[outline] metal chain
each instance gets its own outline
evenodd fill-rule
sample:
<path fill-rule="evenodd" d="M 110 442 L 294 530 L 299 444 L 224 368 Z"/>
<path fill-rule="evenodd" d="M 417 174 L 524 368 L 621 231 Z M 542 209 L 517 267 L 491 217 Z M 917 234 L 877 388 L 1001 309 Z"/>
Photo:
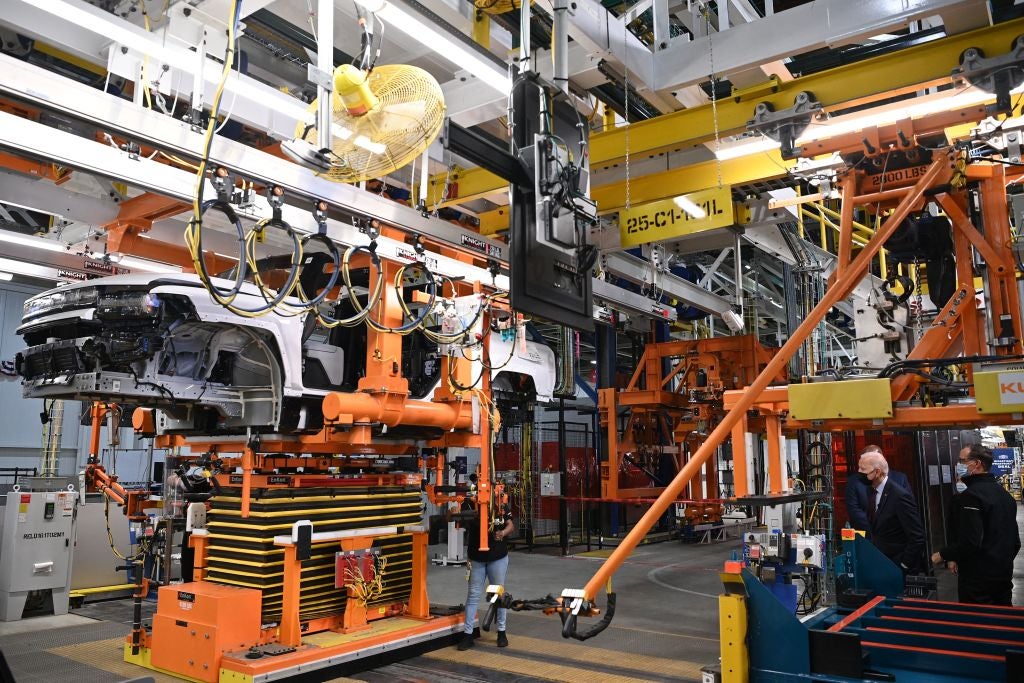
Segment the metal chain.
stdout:
<path fill-rule="evenodd" d="M 624 132 L 625 170 L 625 211 L 628 213 L 631 207 L 631 188 L 630 184 L 631 180 L 630 169 L 630 130 L 629 107 L 630 101 L 629 78 L 629 69 L 626 55 L 623 56 L 624 76 L 624 114 L 625 128 Z M 628 29 L 626 19 L 627 18 L 623 17 L 623 44 L 628 45 Z"/>
<path fill-rule="evenodd" d="M 438 216 L 439 207 L 442 202 L 447 201 L 450 188 L 450 178 L 455 164 L 454 157 L 449 150 L 448 157 L 448 163 L 446 166 L 446 172 L 444 184 L 442 192 L 436 197 L 432 209 L 432 214 L 435 218 Z"/>
<path fill-rule="evenodd" d="M 715 144 L 714 149 L 716 161 L 717 182 L 720 189 L 723 185 L 722 174 L 722 162 L 718 154 L 720 147 L 720 140 L 719 123 L 717 105 L 717 92 L 715 74 L 713 50 L 713 42 L 711 32 L 710 10 L 707 3 L 703 3 L 703 7 L 709 50 L 709 58 L 711 93 L 711 98 L 713 122 L 714 138 Z"/>

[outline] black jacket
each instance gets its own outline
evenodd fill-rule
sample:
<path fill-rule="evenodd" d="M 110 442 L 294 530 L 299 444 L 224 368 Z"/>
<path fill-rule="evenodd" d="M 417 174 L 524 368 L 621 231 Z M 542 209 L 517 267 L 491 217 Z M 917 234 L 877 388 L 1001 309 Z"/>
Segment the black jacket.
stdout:
<path fill-rule="evenodd" d="M 914 498 L 910 492 L 890 480 L 885 483 L 875 514 L 874 522 L 869 524 L 868 539 L 891 560 L 908 572 L 920 571 L 924 565 L 925 536 L 920 514 Z"/>
<path fill-rule="evenodd" d="M 868 493 L 871 487 L 860 480 L 856 473 L 850 473 L 846 489 L 845 500 L 850 525 L 856 529 L 866 531 L 870 527 L 867 515 L 867 505 Z M 913 494 L 910 483 L 906 475 L 896 470 L 889 470 L 887 486 L 895 484 Z"/>
<path fill-rule="evenodd" d="M 506 504 L 494 518 L 492 527 L 489 531 L 488 542 L 488 551 L 483 553 L 480 549 L 479 518 L 475 517 L 465 524 L 466 534 L 465 540 L 468 558 L 472 561 L 479 562 L 490 562 L 500 560 L 508 555 L 508 548 L 506 540 L 498 540 L 495 536 L 495 532 L 504 528 L 508 522 L 513 520 L 510 508 Z"/>
<path fill-rule="evenodd" d="M 953 498 L 951 507 L 952 517 L 950 525 L 952 532 L 947 545 L 939 551 L 944 560 L 957 562 L 959 575 L 973 578 L 1012 579 L 1014 559 L 1021 547 L 1019 531 L 1016 517 L 1017 505 L 1013 498 L 996 480 L 989 472 L 961 478 L 968 488 Z"/>

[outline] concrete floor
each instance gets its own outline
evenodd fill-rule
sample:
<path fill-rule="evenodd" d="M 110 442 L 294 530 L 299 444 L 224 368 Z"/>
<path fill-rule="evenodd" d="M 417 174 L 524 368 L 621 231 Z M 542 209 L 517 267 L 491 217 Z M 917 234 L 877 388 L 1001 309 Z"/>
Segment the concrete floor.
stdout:
<path fill-rule="evenodd" d="M 734 540 L 713 545 L 684 545 L 675 541 L 640 547 L 615 576 L 613 587 L 620 596 L 612 627 L 586 643 L 561 639 L 559 618 L 535 612 L 517 612 L 508 617 L 509 648 L 497 650 L 493 633 L 484 633 L 476 647 L 464 653 L 447 647 L 365 671 L 338 669 L 304 679 L 322 681 L 356 680 L 369 682 L 514 681 L 700 681 L 700 667 L 718 660 L 717 616 L 718 570 L 739 543 Z M 65 617 L 46 617 L 0 625 L 0 648 L 19 683 L 47 683 L 74 679 L 78 683 L 107 683 L 152 674 L 120 662 L 120 641 L 130 631 L 131 603 L 126 599 L 89 604 Z M 550 556 L 542 553 L 512 552 L 507 589 L 516 598 L 538 598 L 585 585 L 604 558 Z M 466 568 L 430 566 L 428 580 L 431 603 L 461 605 L 466 599 Z M 144 620 L 152 616 L 153 604 L 144 609 Z M 174 680 L 157 674 L 157 683 Z"/>
<path fill-rule="evenodd" d="M 735 539 L 711 545 L 684 545 L 676 541 L 640 546 L 616 574 L 612 586 L 619 596 L 615 618 L 609 630 L 584 643 L 560 638 L 560 620 L 535 612 L 512 613 L 508 625 L 510 648 L 496 649 L 493 633 L 484 633 L 476 647 L 464 653 L 448 646 L 369 670 L 335 669 L 302 680 L 422 683 L 493 681 L 497 683 L 547 681 L 623 682 L 630 681 L 700 681 L 700 667 L 718 661 L 718 571 L 740 544 Z M 152 674 L 120 661 L 120 642 L 128 632 L 131 619 L 131 601 L 119 600 L 89 604 L 70 615 L 0 624 L 0 648 L 19 683 L 49 683 L 71 679 L 79 683 L 107 683 Z M 581 556 L 560 557 L 540 552 L 512 552 L 506 589 L 516 598 L 536 598 L 583 586 L 604 559 Z M 431 603 L 457 605 L 465 602 L 466 568 L 430 566 L 428 581 Z M 945 570 L 939 570 L 939 599 L 955 599 L 955 577 Z M 1017 557 L 1015 576 L 1015 604 L 1024 604 L 1024 556 Z M 171 677 L 156 675 L 157 683 L 172 682 Z M 145 606 L 144 619 L 151 617 L 153 604 Z M 1024 522 L 1024 508 L 1019 508 L 1019 522 Z M 444 548 L 431 548 L 431 556 Z"/>

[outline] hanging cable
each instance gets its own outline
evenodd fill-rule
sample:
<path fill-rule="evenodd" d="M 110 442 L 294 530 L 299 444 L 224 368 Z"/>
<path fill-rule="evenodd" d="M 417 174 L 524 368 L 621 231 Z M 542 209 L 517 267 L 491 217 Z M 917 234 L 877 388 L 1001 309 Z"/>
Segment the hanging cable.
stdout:
<path fill-rule="evenodd" d="M 241 0 L 232 0 L 231 13 L 222 71 L 213 99 L 202 147 L 203 151 L 197 168 L 195 187 L 193 194 L 193 214 L 185 230 L 185 242 L 189 249 L 195 271 L 203 284 L 217 303 L 224 306 L 230 305 L 241 289 L 245 274 L 245 257 L 244 234 L 241 224 L 224 195 L 211 202 L 203 202 L 207 169 L 219 112 L 227 80 L 233 64 L 241 9 Z M 202 248 L 202 226 L 203 216 L 210 208 L 215 208 L 226 215 L 235 226 L 239 239 L 239 263 L 234 284 L 231 288 L 223 290 L 214 285 L 206 265 Z M 218 171 L 217 178 L 222 185 L 226 182 L 226 172 Z"/>

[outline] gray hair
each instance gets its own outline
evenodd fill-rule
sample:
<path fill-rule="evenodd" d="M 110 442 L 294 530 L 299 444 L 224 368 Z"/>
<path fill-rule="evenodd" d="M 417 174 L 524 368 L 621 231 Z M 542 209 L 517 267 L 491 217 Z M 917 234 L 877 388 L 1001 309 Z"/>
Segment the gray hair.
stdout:
<path fill-rule="evenodd" d="M 877 451 L 870 451 L 861 455 L 861 460 L 867 462 L 873 469 L 876 468 L 882 471 L 883 475 L 888 475 L 889 471 L 888 463 L 882 453 Z"/>

